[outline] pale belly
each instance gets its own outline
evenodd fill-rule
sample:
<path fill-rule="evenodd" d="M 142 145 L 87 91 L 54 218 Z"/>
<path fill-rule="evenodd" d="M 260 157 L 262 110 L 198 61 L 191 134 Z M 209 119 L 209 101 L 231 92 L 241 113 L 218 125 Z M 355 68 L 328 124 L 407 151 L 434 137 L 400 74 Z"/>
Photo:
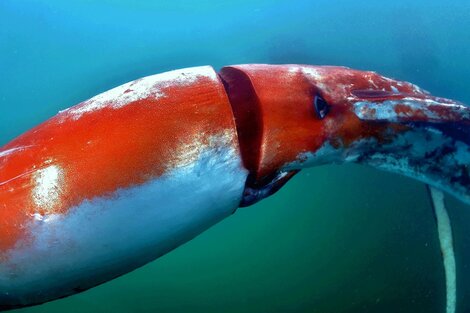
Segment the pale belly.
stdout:
<path fill-rule="evenodd" d="M 73 294 L 92 287 L 128 272 L 153 260 L 186 242 L 235 211 L 242 197 L 247 172 L 243 167 L 238 151 L 228 147 L 220 147 L 202 152 L 197 160 L 169 171 L 162 176 L 141 185 L 115 191 L 112 195 L 85 201 L 61 215 L 32 215 L 29 227 L 33 239 L 19 242 L 0 263 L 0 303 L 3 308 L 36 304 Z"/>

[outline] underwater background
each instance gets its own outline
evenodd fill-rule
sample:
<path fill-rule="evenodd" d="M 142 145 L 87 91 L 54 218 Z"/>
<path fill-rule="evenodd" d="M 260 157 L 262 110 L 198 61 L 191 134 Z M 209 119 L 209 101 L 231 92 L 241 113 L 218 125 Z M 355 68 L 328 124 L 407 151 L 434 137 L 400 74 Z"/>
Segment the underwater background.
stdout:
<path fill-rule="evenodd" d="M 40 1 L 0 0 L 0 145 L 66 108 L 113 87 L 140 77 L 178 68 L 210 64 L 217 69 L 224 65 L 243 63 L 295 63 L 341 65 L 367 70 L 373 70 L 392 77 L 413 82 L 437 95 L 470 103 L 470 2 L 453 0 L 383 1 L 273 1 L 262 0 L 214 1 L 133 1 L 129 0 L 75 1 L 47 0 Z M 251 207 L 240 209 L 232 216 L 176 250 L 138 270 L 81 294 L 17 312 L 169 312 L 335 312 L 445 312 L 445 280 L 433 212 L 423 184 L 393 174 L 355 165 L 332 166 L 304 170 L 275 195 Z M 454 228 L 458 286 L 458 312 L 470 312 L 470 209 L 448 196 L 448 208 Z"/>

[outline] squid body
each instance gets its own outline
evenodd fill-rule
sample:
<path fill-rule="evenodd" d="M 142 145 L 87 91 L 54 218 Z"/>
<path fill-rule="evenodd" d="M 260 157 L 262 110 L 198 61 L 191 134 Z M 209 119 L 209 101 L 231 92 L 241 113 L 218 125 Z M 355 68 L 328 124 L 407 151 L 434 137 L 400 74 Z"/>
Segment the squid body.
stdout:
<path fill-rule="evenodd" d="M 470 203 L 470 144 L 469 109 L 460 103 L 434 96 L 410 83 L 389 79 L 373 72 L 359 71 L 343 67 L 250 64 L 224 67 L 218 72 L 208 66 L 184 69 L 142 78 L 112 89 L 64 111 L 15 139 L 0 149 L 0 309 L 4 310 L 39 304 L 80 292 L 124 274 L 153 260 L 186 242 L 216 223 L 234 213 L 238 207 L 248 206 L 274 193 L 303 168 L 329 163 L 355 162 L 412 177 L 456 197 L 466 203 Z"/>

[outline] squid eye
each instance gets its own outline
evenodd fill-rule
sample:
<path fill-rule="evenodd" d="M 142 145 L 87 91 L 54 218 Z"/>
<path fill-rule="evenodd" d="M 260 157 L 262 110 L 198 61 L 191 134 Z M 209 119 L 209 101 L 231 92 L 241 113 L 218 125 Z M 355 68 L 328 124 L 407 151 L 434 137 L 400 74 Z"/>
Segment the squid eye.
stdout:
<path fill-rule="evenodd" d="M 324 98 L 319 95 L 316 95 L 314 99 L 314 106 L 316 114 L 319 119 L 324 119 L 328 113 L 330 109 L 330 107 Z"/>

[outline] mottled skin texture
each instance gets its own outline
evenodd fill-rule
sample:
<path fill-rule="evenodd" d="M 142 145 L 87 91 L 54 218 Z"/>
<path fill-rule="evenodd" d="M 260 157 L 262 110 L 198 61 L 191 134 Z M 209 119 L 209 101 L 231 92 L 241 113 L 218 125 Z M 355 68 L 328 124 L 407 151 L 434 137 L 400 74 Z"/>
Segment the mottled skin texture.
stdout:
<path fill-rule="evenodd" d="M 0 150 L 0 272 L 27 283 L 30 275 L 9 263 L 12 255 L 22 249 L 29 252 L 21 256 L 22 266 L 28 267 L 28 258 L 34 259 L 36 251 L 43 253 L 57 246 L 57 242 L 42 242 L 38 251 L 34 225 L 47 222 L 52 215 L 58 231 L 62 229 L 57 217 L 66 219 L 78 210 L 93 209 L 96 215 L 109 203 L 126 195 L 126 190 L 161 180 L 173 188 L 185 185 L 179 179 L 175 186 L 166 175 L 180 169 L 182 173 L 204 155 L 204 169 L 220 171 L 220 166 L 235 164 L 222 178 L 233 179 L 233 185 L 245 186 L 245 191 L 234 188 L 234 194 L 216 206 L 232 210 L 233 198 L 242 206 L 247 206 L 272 194 L 304 167 L 333 162 L 359 162 L 419 179 L 451 193 L 469 204 L 470 182 L 468 168 L 470 162 L 469 109 L 451 100 L 434 97 L 412 84 L 388 79 L 377 74 L 340 67 L 297 65 L 237 65 L 223 68 L 218 75 L 210 68 L 189 69 L 134 81 L 62 112 L 9 143 Z M 83 290 L 70 285 L 62 294 L 55 291 L 42 297 L 32 291 L 34 284 L 20 283 L 26 291 L 16 299 L 5 286 L 0 288 L 0 307 L 5 309 L 45 302 Z M 190 240 L 195 230 L 202 231 L 226 213 L 197 219 L 198 211 L 213 206 L 212 198 L 197 206 L 170 222 L 176 229 L 188 227 L 190 233 L 182 231 L 181 239 Z M 88 259 L 88 268 L 76 271 L 73 282 L 90 277 L 90 266 L 101 275 L 88 288 L 143 264 L 133 261 L 129 255 L 129 267 L 106 271 L 108 264 L 94 263 Z M 167 203 L 169 210 L 182 207 L 173 200 L 162 197 L 157 205 L 164 216 Z M 93 239 L 94 232 L 106 225 L 87 227 L 73 237 L 78 243 L 85 235 Z M 199 194 L 218 198 L 209 192 L 218 181 L 206 182 Z M 321 116 L 315 104 L 319 96 L 327 104 L 327 115 Z M 43 273 L 63 270 L 58 261 L 51 260 Z M 193 169 L 188 174 L 193 178 L 210 174 Z M 164 254 L 182 242 L 162 237 L 175 244 L 162 249 Z M 61 278 L 51 277 L 50 290 L 60 289 L 54 281 Z M 70 244 L 56 237 L 51 237 L 60 244 Z M 94 251 L 94 243 L 91 239 L 87 250 Z M 123 230 L 127 227 L 129 219 L 122 221 Z M 134 213 L 139 216 L 141 207 L 137 206 Z M 184 205 L 190 207 L 194 203 L 188 200 Z"/>

